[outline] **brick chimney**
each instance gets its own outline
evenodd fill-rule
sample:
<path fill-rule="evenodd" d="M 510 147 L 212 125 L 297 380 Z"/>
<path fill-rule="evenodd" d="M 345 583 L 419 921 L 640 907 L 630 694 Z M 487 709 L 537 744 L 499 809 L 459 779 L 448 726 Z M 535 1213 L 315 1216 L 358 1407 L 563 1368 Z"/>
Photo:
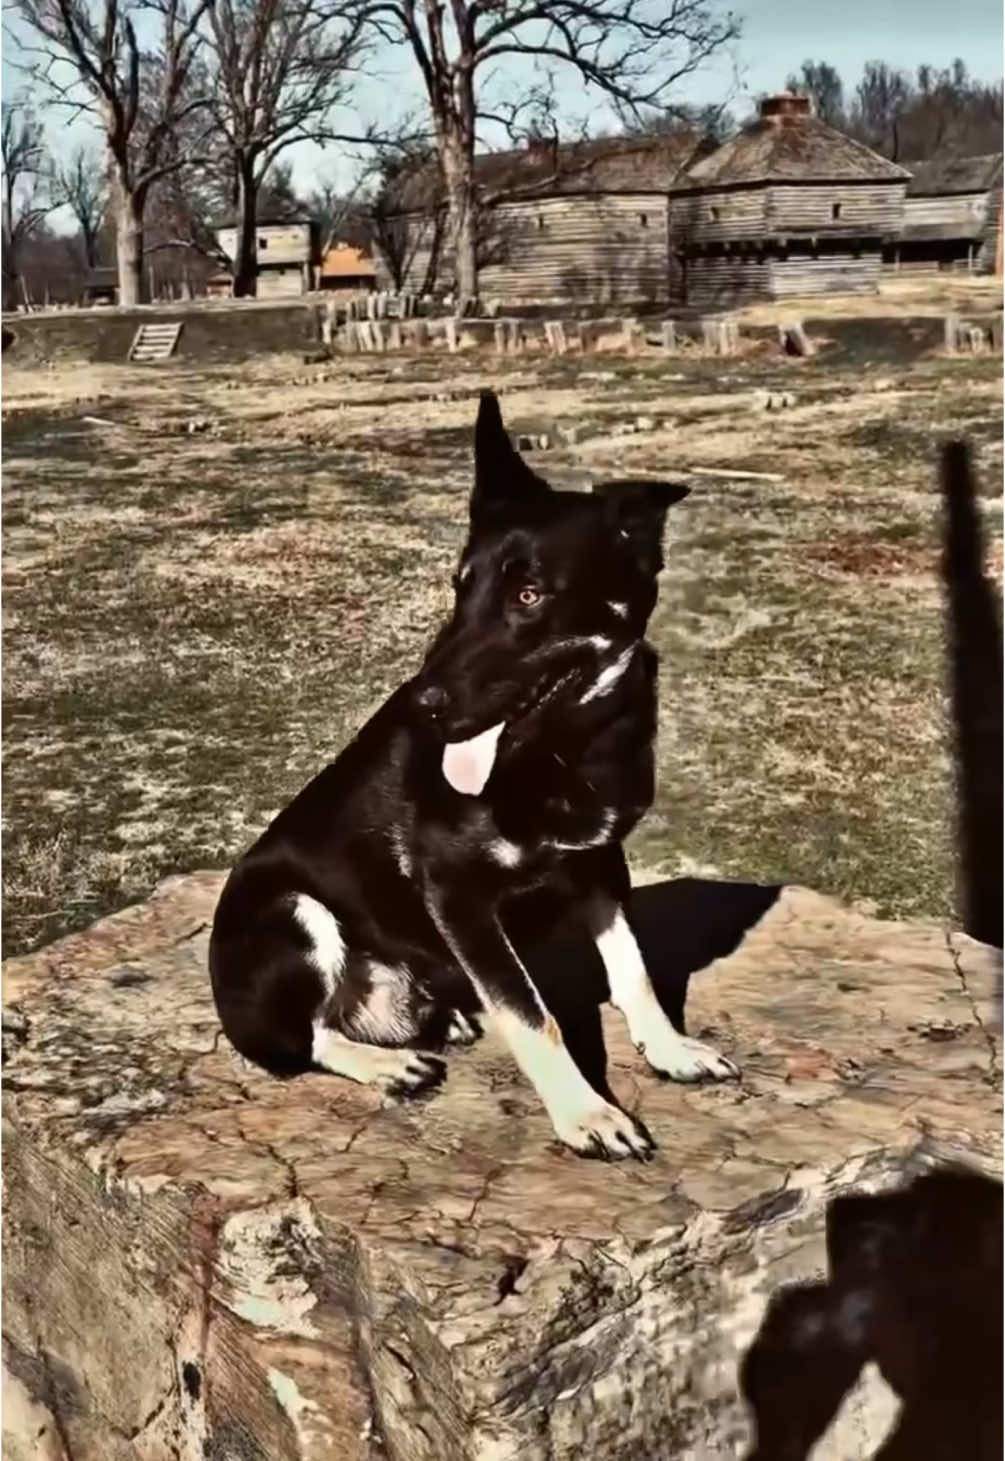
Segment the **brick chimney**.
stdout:
<path fill-rule="evenodd" d="M 797 119 L 811 115 L 811 105 L 809 96 L 786 92 L 764 97 L 760 104 L 760 116 L 762 120 L 776 121 L 782 119 Z"/>

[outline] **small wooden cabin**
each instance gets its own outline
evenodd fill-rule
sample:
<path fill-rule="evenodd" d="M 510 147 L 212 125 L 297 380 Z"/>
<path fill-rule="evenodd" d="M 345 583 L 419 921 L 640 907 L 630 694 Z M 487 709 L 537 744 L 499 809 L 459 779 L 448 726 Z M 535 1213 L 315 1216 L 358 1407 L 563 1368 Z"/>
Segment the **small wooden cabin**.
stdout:
<path fill-rule="evenodd" d="M 328 292 L 349 293 L 369 292 L 377 288 L 377 272 L 374 260 L 365 250 L 343 242 L 335 242 L 323 254 L 320 266 L 318 283 L 320 289 Z"/>
<path fill-rule="evenodd" d="M 118 301 L 119 286 L 118 269 L 114 266 L 97 266 L 88 269 L 80 291 L 79 301 L 80 307 L 92 307 L 96 305 L 115 305 Z"/>
<path fill-rule="evenodd" d="M 684 304 L 700 308 L 729 308 L 749 301 L 838 292 L 867 293 L 878 288 L 883 242 L 899 234 L 909 173 L 814 117 L 807 97 L 786 93 L 763 99 L 758 119 L 688 170 L 674 190 L 670 205 L 670 245 L 677 296 Z"/>
<path fill-rule="evenodd" d="M 906 194 L 903 228 L 898 238 L 885 250 L 884 257 L 896 269 L 964 269 L 970 272 L 992 273 L 994 269 L 997 234 L 1001 218 L 1003 158 L 1001 153 L 962 158 L 939 158 L 906 165 L 913 175 Z"/>
<path fill-rule="evenodd" d="M 480 206 L 478 251 L 480 294 L 506 307 L 554 306 L 572 303 L 629 306 L 668 300 L 667 217 L 669 190 L 690 162 L 710 151 L 713 144 L 695 132 L 662 137 L 597 139 L 567 144 L 537 141 L 523 149 L 481 155 L 474 160 Z M 453 264 L 443 247 L 446 210 L 438 167 L 429 162 L 400 185 L 389 231 L 399 252 L 397 267 L 385 256 L 377 258 L 380 287 L 395 287 L 397 272 L 402 288 L 414 293 L 447 292 L 453 289 Z"/>
<path fill-rule="evenodd" d="M 256 291 L 258 297 L 275 298 L 294 296 L 309 292 L 313 284 L 312 271 L 318 260 L 318 228 L 314 220 L 306 217 L 277 216 L 259 218 L 256 225 L 256 246 L 257 268 Z M 231 262 L 236 258 L 238 232 L 236 219 L 229 219 L 216 226 L 216 235 L 222 251 Z"/>

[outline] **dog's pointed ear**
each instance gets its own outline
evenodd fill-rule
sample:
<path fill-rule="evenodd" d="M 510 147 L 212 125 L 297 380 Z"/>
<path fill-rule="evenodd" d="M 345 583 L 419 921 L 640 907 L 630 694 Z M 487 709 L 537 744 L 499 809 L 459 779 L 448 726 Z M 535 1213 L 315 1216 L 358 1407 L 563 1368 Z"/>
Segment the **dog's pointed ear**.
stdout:
<path fill-rule="evenodd" d="M 497 397 L 493 391 L 482 391 L 475 429 L 475 482 L 470 504 L 472 521 L 492 511 L 514 506 L 549 490 L 547 484 L 528 467 L 514 447 L 504 426 Z"/>
<path fill-rule="evenodd" d="M 624 480 L 595 485 L 593 491 L 605 498 L 605 507 L 609 520 L 646 557 L 662 562 L 661 545 L 667 510 L 689 495 L 690 488 L 682 483 L 639 480 Z"/>

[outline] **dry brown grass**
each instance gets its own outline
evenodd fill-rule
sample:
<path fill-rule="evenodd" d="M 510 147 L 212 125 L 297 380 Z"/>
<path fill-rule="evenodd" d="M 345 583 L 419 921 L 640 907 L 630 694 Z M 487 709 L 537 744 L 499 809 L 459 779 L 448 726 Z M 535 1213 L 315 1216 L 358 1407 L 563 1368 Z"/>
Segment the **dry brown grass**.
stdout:
<path fill-rule="evenodd" d="M 506 419 L 519 430 L 572 421 L 588 429 L 577 445 L 536 454 L 535 466 L 558 483 L 700 465 L 781 473 L 781 483 L 694 479 L 692 497 L 672 514 L 668 566 L 652 634 L 664 658 L 659 799 L 630 849 L 637 862 L 663 871 L 804 882 L 901 914 L 945 914 L 952 894 L 950 783 L 944 731 L 934 471 L 938 438 L 961 429 L 972 435 L 986 493 L 1001 483 L 1000 363 L 991 360 L 891 359 L 879 335 L 875 354 L 786 362 L 763 350 L 743 359 L 496 360 L 346 361 L 330 380 L 283 356 L 243 370 L 101 367 L 5 372 L 5 947 L 22 951 L 143 894 L 165 873 L 230 862 L 414 665 L 447 604 L 449 575 L 464 529 L 474 391 L 487 379 L 503 388 Z M 763 410 L 764 390 L 794 392 L 796 405 L 778 413 Z M 1000 499 L 986 498 L 987 513 L 1001 566 Z M 622 434 L 644 413 L 655 429 Z M 193 417 L 210 423 L 196 435 L 183 434 Z"/>

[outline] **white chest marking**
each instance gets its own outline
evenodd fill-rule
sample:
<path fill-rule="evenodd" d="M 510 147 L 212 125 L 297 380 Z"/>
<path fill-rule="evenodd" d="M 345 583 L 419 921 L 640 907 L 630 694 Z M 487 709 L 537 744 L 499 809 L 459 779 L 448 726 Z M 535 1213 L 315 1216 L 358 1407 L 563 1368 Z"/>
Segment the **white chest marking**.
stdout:
<path fill-rule="evenodd" d="M 513 868 L 519 865 L 523 858 L 522 849 L 514 843 L 504 838 L 497 838 L 490 845 L 488 850 L 491 858 L 500 865 L 507 868 Z"/>
<path fill-rule="evenodd" d="M 401 830 L 397 827 L 392 827 L 390 834 L 390 839 L 393 853 L 400 872 L 405 878 L 410 878 L 412 870 L 412 861 L 405 844 Z"/>
<path fill-rule="evenodd" d="M 611 693 L 628 668 L 637 647 L 633 644 L 620 654 L 617 659 L 603 669 L 589 688 L 580 698 L 581 705 Z"/>
<path fill-rule="evenodd" d="M 612 809 L 608 809 L 603 812 L 599 829 L 593 836 L 576 842 L 570 842 L 554 839 L 550 840 L 549 845 L 558 850 L 577 851 L 602 846 L 610 840 L 611 834 L 617 822 L 617 813 Z"/>

